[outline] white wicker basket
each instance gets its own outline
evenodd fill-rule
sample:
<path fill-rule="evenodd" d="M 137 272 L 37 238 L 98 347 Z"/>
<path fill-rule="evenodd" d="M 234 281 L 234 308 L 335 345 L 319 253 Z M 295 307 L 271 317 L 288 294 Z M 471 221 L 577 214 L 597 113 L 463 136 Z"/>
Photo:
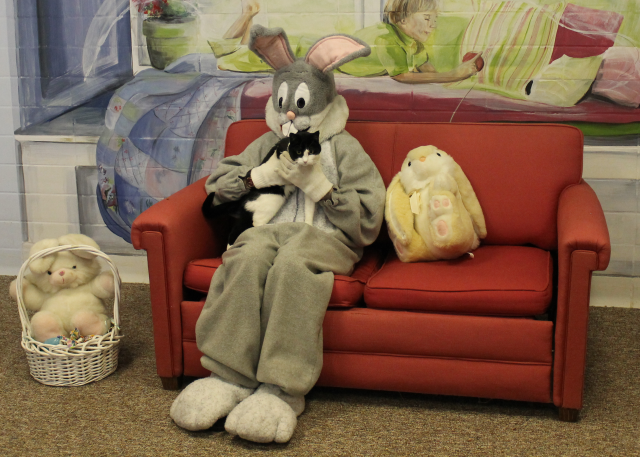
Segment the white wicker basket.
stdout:
<path fill-rule="evenodd" d="M 102 379 L 115 371 L 118 363 L 119 344 L 122 337 L 119 333 L 119 309 L 121 281 L 116 267 L 106 254 L 88 245 L 65 245 L 43 250 L 34 254 L 24 262 L 18 275 L 16 284 L 18 308 L 22 325 L 22 346 L 26 353 L 31 374 L 36 380 L 44 384 L 54 386 L 78 386 Z M 105 260 L 113 273 L 115 294 L 113 308 L 113 319 L 115 323 L 110 331 L 103 335 L 96 336 L 89 340 L 72 347 L 42 343 L 33 339 L 29 316 L 25 307 L 22 296 L 22 283 L 25 272 L 30 263 L 45 256 L 59 252 L 77 250 L 89 252 Z"/>

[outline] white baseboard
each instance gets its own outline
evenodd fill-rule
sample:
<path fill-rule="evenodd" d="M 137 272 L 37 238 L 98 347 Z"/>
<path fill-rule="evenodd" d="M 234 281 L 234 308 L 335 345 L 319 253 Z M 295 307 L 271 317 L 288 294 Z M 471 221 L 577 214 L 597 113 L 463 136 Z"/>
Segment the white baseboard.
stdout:
<path fill-rule="evenodd" d="M 590 306 L 607 307 L 636 308 L 640 308 L 640 277 L 607 276 L 597 275 L 592 276 Z"/>
<path fill-rule="evenodd" d="M 147 263 L 147 256 L 133 256 L 111 255 L 110 257 L 118 269 L 122 282 L 127 283 L 140 283 L 149 284 L 149 277 Z"/>

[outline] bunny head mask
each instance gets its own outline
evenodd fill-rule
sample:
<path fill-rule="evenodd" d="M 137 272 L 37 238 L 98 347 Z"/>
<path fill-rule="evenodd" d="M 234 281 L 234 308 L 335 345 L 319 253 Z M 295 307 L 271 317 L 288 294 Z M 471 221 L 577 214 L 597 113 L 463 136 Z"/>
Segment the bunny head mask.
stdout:
<path fill-rule="evenodd" d="M 288 131 L 308 130 L 313 132 L 323 120 L 337 96 L 333 70 L 341 65 L 358 57 L 369 55 L 370 47 L 356 38 L 341 34 L 326 36 L 315 43 L 309 50 L 303 59 L 296 59 L 284 31 L 280 28 L 268 29 L 256 24 L 251 30 L 249 48 L 276 71 L 273 79 L 272 94 L 267 107 L 268 122 L 275 123 L 285 131 L 284 125 L 288 127 Z"/>

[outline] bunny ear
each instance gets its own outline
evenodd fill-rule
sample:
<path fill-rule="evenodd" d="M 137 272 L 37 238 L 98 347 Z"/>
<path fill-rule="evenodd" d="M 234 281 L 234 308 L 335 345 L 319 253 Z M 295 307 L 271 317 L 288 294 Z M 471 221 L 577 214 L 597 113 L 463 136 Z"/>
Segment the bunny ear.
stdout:
<path fill-rule="evenodd" d="M 288 39 L 283 29 L 279 28 L 268 29 L 260 25 L 255 25 L 251 28 L 249 45 L 247 47 L 273 68 L 277 70 L 290 64 L 295 61 L 294 54 L 289 44 Z"/>
<path fill-rule="evenodd" d="M 487 236 L 486 224 L 481 206 L 469 180 L 459 165 L 455 162 L 454 178 L 457 182 L 460 194 L 464 205 L 471 217 L 475 232 L 481 240 Z"/>
<path fill-rule="evenodd" d="M 55 259 L 55 255 L 50 255 L 39 259 L 35 260 L 30 263 L 29 267 L 32 273 L 39 274 L 43 273 L 49 269 L 53 263 Z M 31 247 L 30 254 L 31 255 L 43 250 L 59 246 L 58 240 L 54 239 L 44 239 L 37 242 Z"/>
<path fill-rule="evenodd" d="M 94 248 L 98 250 L 100 249 L 99 245 L 91 238 L 85 235 L 81 234 L 68 234 L 58 238 L 58 242 L 62 245 L 87 245 Z M 89 252 L 83 251 L 71 251 L 71 253 L 77 256 L 86 259 L 92 259 L 96 257 L 95 254 Z"/>
<path fill-rule="evenodd" d="M 313 45 L 306 54 L 305 61 L 313 66 L 326 73 L 358 57 L 368 56 L 371 51 L 369 46 L 365 43 L 357 38 L 346 35 L 337 34 L 323 37 Z"/>

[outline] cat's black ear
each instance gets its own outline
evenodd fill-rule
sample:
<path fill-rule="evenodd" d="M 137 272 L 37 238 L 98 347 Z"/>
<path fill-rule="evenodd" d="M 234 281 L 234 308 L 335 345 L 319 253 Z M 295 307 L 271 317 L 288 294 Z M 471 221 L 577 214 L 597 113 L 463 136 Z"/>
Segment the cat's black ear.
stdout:
<path fill-rule="evenodd" d="M 313 135 L 315 140 L 318 141 L 319 141 L 319 134 L 320 136 L 319 130 L 315 132 L 311 135 Z"/>
<path fill-rule="evenodd" d="M 291 133 L 289 136 L 289 144 L 292 145 L 296 145 L 300 143 L 301 139 L 301 138 L 298 134 L 294 133 Z"/>

